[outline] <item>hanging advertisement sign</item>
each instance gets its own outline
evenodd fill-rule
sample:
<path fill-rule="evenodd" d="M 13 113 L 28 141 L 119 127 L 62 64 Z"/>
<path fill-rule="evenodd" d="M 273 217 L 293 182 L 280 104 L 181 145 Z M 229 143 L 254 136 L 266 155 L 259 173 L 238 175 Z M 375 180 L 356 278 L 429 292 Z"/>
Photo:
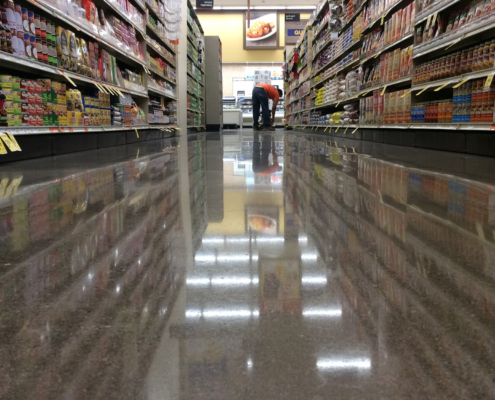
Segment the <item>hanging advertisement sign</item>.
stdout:
<path fill-rule="evenodd" d="M 309 19 L 305 19 L 297 21 L 285 21 L 285 45 L 295 45 L 300 36 L 304 31 L 306 25 Z"/>
<path fill-rule="evenodd" d="M 244 37 L 243 42 L 244 50 L 271 50 L 279 48 L 279 18 L 277 12 L 250 12 L 250 24 L 248 27 L 247 13 L 244 14 Z"/>
<path fill-rule="evenodd" d="M 212 9 L 214 0 L 196 0 L 196 8 L 201 9 L 208 8 Z"/>

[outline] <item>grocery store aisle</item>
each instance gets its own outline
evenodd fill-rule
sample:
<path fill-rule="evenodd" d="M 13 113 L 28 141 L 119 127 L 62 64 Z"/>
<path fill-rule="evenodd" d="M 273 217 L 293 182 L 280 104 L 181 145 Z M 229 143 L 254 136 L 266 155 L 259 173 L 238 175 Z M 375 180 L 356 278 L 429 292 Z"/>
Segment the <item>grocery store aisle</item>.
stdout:
<path fill-rule="evenodd" d="M 0 171 L 0 399 L 212 399 L 460 399 L 491 398 L 495 388 L 495 301 L 494 184 L 492 159 L 282 131 L 261 135 L 245 129 L 237 135 L 199 135 L 3 165 Z"/>

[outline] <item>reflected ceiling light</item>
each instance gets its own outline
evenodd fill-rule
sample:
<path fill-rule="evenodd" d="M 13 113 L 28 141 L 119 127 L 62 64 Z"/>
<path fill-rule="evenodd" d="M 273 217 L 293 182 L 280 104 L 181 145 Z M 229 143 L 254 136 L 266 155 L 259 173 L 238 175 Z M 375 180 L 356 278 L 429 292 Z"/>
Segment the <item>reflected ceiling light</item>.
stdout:
<path fill-rule="evenodd" d="M 186 284 L 189 286 L 209 286 L 210 282 L 210 278 L 206 277 L 202 278 L 197 278 L 191 277 L 193 278 L 187 278 L 186 280 Z"/>
<path fill-rule="evenodd" d="M 215 255 L 201 254 L 196 254 L 194 259 L 195 259 L 196 262 L 215 262 L 216 260 L 216 259 Z"/>
<path fill-rule="evenodd" d="M 256 243 L 283 243 L 285 240 L 285 238 L 283 237 L 257 237 L 256 239 Z"/>
<path fill-rule="evenodd" d="M 225 240 L 223 237 L 206 237 L 202 238 L 202 244 L 224 244 Z"/>
<path fill-rule="evenodd" d="M 250 258 L 254 261 L 258 261 L 258 254 L 253 254 L 254 255 Z"/>
<path fill-rule="evenodd" d="M 342 315 L 342 311 L 341 309 L 321 308 L 308 308 L 303 310 L 303 316 L 308 317 L 337 317 Z"/>
<path fill-rule="evenodd" d="M 121 286 L 119 285 L 117 285 L 115 291 L 116 289 L 116 293 L 119 293 L 121 290 Z"/>
<path fill-rule="evenodd" d="M 302 276 L 301 280 L 303 285 L 316 285 L 320 284 L 325 286 L 328 282 L 327 276 L 321 275 L 323 276 Z"/>
<path fill-rule="evenodd" d="M 251 284 L 252 280 L 248 277 L 215 277 L 217 278 L 212 278 L 211 281 L 212 285 L 231 286 L 238 286 L 247 285 Z"/>
<path fill-rule="evenodd" d="M 298 238 L 298 242 L 302 244 L 304 244 L 308 242 L 308 237 L 306 236 L 299 236 Z"/>
<path fill-rule="evenodd" d="M 226 240 L 227 243 L 248 243 L 250 240 L 250 238 L 248 237 L 227 237 Z"/>
<path fill-rule="evenodd" d="M 247 10 L 247 7 L 245 6 L 237 6 L 239 7 L 234 6 L 230 7 L 226 6 L 221 7 L 222 10 Z M 231 161 L 233 161 L 232 159 Z"/>
<path fill-rule="evenodd" d="M 253 366 L 253 362 L 251 358 L 248 358 L 247 361 L 247 369 L 250 370 L 251 370 Z"/>
<path fill-rule="evenodd" d="M 208 277 L 190 277 L 186 279 L 186 284 L 189 286 L 201 286 L 205 287 L 210 285 L 215 286 L 246 286 L 252 284 L 257 285 L 259 282 L 259 278 L 256 276 L 251 279 L 249 276 L 219 276 L 210 278 Z"/>
<path fill-rule="evenodd" d="M 317 254 L 315 253 L 302 253 L 301 256 L 301 260 L 306 261 L 316 261 L 317 259 Z"/>
<path fill-rule="evenodd" d="M 187 317 L 185 318 L 200 318 L 202 314 L 201 310 L 186 310 L 185 316 Z"/>
<path fill-rule="evenodd" d="M 249 317 L 253 314 L 252 313 L 251 311 L 247 309 L 231 310 L 224 310 L 221 309 L 217 310 L 207 310 L 203 311 L 203 317 L 208 318 L 244 318 Z"/>
<path fill-rule="evenodd" d="M 317 359 L 317 368 L 326 370 L 329 369 L 371 369 L 371 361 L 368 357 L 368 359 Z"/>
<path fill-rule="evenodd" d="M 249 255 L 245 254 L 225 254 L 221 255 L 218 255 L 217 257 L 217 261 L 249 261 L 250 257 Z"/>
<path fill-rule="evenodd" d="M 206 319 L 213 319 L 218 318 L 222 319 L 225 318 L 229 319 L 242 318 L 259 317 L 259 310 L 252 311 L 248 309 L 206 309 L 202 311 L 200 310 L 186 310 L 185 314 L 186 318 L 198 318 L 203 317 Z"/>

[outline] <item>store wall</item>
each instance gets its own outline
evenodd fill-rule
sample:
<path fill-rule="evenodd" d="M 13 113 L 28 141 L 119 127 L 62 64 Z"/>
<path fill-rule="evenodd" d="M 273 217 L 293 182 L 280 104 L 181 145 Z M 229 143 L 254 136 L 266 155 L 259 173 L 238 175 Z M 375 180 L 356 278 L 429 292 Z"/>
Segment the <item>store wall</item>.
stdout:
<path fill-rule="evenodd" d="M 222 67 L 223 92 L 223 96 L 233 96 L 233 78 L 246 78 L 246 67 L 263 69 L 263 68 L 282 67 L 282 63 L 223 63 Z M 252 95 L 249 92 L 248 96 Z"/>
<path fill-rule="evenodd" d="M 283 50 L 244 50 L 243 45 L 243 12 L 232 13 L 214 12 L 203 12 L 196 10 L 206 36 L 219 36 L 222 43 L 223 62 L 283 62 Z M 279 12 L 279 42 L 280 46 L 284 46 L 285 42 L 285 22 L 284 13 Z M 309 18 L 311 14 L 301 14 L 301 19 Z"/>

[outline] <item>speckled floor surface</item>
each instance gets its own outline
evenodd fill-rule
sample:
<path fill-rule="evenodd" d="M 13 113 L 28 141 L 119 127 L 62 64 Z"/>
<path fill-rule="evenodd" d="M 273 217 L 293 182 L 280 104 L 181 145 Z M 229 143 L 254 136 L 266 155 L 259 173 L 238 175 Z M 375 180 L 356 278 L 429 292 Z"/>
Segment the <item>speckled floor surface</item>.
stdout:
<path fill-rule="evenodd" d="M 261 135 L 248 131 L 225 131 L 221 140 L 205 134 L 3 165 L 0 169 L 0 399 L 276 400 L 491 399 L 495 392 L 495 224 L 494 159 L 280 131 Z"/>

